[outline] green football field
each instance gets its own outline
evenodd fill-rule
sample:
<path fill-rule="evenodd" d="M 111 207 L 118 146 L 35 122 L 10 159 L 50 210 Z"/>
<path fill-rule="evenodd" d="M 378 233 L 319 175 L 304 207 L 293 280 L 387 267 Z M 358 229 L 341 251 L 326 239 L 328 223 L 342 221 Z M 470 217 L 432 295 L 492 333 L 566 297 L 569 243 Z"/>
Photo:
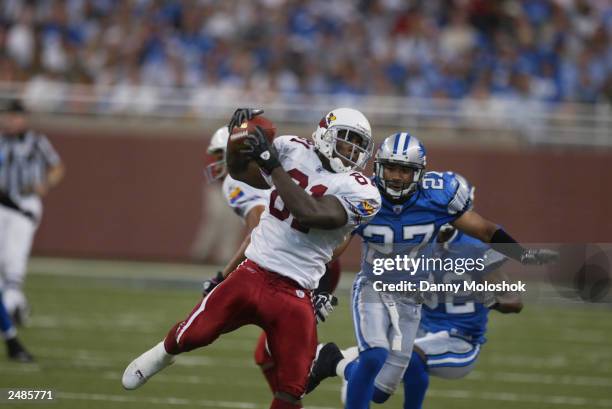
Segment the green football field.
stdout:
<path fill-rule="evenodd" d="M 174 365 L 155 377 L 140 390 L 127 392 L 120 385 L 121 374 L 130 360 L 159 341 L 172 324 L 185 317 L 198 300 L 199 278 L 211 275 L 213 271 L 204 267 L 164 264 L 78 261 L 45 259 L 32 261 L 27 282 L 27 293 L 33 306 L 33 317 L 30 327 L 20 330 L 20 337 L 37 359 L 37 364 L 15 364 L 0 356 L 0 388 L 53 389 L 57 400 L 37 407 L 78 408 L 148 408 L 189 407 L 243 409 L 267 408 L 271 397 L 266 384 L 252 360 L 252 351 L 260 331 L 257 327 L 247 327 L 221 338 L 211 347 L 181 356 Z M 567 305 L 545 306 L 529 303 L 520 315 L 503 316 L 494 312 L 490 316 L 490 331 L 476 370 L 465 379 L 456 381 L 432 380 L 425 408 L 497 408 L 612 408 L 612 310 L 599 306 Z M 354 344 L 347 287 L 350 277 L 346 277 L 339 294 L 340 305 L 327 322 L 320 327 L 319 339 L 323 341 L 334 340 L 343 348 Z M 304 401 L 306 409 L 341 408 L 339 397 L 340 382 L 336 378 L 323 384 Z M 385 407 L 401 409 L 402 393 L 398 393 Z M 0 401 L 0 408 L 34 406 Z"/>

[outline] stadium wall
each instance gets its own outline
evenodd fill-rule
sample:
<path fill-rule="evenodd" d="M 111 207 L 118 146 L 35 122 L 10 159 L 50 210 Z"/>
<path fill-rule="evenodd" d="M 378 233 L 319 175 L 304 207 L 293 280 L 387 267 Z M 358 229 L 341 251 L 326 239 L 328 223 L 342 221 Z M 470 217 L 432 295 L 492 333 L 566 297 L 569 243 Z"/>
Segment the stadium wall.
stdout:
<path fill-rule="evenodd" d="M 35 241 L 34 253 L 39 255 L 163 260 L 188 260 L 190 246 L 195 236 L 202 212 L 203 166 L 206 141 L 197 138 L 137 137 L 132 134 L 105 134 L 69 132 L 54 130 L 47 132 L 67 165 L 67 176 L 63 183 L 45 199 L 45 214 Z M 428 144 L 428 169 L 441 171 L 451 169 L 462 174 L 476 186 L 476 208 L 482 214 L 500 223 L 523 242 L 612 242 L 612 191 L 609 184 L 611 174 L 612 151 L 575 149 L 529 148 L 496 148 L 492 147 Z M 358 247 L 353 245 L 343 261 L 348 268 L 357 269 Z"/>

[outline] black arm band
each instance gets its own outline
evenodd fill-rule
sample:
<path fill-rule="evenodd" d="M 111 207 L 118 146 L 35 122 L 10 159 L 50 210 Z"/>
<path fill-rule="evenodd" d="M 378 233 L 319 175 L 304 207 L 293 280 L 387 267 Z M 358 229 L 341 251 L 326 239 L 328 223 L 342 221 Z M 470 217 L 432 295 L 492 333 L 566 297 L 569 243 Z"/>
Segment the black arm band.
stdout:
<path fill-rule="evenodd" d="M 500 227 L 493 235 L 490 242 L 492 248 L 497 251 L 507 256 L 516 260 L 521 261 L 521 258 L 525 251 L 525 249 L 514 239 L 509 235 Z"/>

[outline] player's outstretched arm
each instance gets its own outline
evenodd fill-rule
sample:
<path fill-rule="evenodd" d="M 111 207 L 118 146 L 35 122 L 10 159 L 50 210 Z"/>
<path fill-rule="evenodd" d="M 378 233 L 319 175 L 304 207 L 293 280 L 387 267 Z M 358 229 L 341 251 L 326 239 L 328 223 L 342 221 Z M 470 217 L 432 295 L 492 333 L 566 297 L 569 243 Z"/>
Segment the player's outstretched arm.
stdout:
<path fill-rule="evenodd" d="M 556 261 L 558 258 L 558 253 L 547 249 L 526 249 L 500 227 L 496 224 L 484 218 L 474 211 L 467 211 L 453 222 L 453 226 L 467 234 L 477 238 L 486 243 L 490 243 L 492 248 L 499 252 L 524 264 L 543 264 Z"/>
<path fill-rule="evenodd" d="M 472 236 L 486 243 L 490 243 L 495 233 L 499 228 L 498 225 L 484 218 L 474 211 L 466 211 L 466 212 L 458 218 L 452 223 L 453 226 L 467 234 Z"/>
<path fill-rule="evenodd" d="M 335 196 L 327 195 L 320 197 L 313 197 L 308 194 L 294 182 L 292 178 L 281 167 L 277 167 L 272 171 L 271 176 L 277 191 L 290 212 L 299 223 L 305 227 L 311 228 L 330 229 L 334 229 L 346 225 L 348 218 L 346 211 L 339 201 Z"/>

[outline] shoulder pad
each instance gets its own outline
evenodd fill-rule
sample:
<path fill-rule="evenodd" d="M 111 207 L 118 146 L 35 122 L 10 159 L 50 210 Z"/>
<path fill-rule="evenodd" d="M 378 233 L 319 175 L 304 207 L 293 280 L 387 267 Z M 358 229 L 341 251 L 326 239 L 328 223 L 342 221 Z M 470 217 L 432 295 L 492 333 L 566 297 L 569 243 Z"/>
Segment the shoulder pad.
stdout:
<path fill-rule="evenodd" d="M 448 213 L 452 215 L 467 211 L 472 206 L 473 194 L 473 189 L 464 177 L 456 173 L 448 171 L 444 172 L 436 172 L 430 171 L 425 174 L 422 181 L 422 189 L 426 196 L 436 204 L 441 207 L 445 208 Z"/>

